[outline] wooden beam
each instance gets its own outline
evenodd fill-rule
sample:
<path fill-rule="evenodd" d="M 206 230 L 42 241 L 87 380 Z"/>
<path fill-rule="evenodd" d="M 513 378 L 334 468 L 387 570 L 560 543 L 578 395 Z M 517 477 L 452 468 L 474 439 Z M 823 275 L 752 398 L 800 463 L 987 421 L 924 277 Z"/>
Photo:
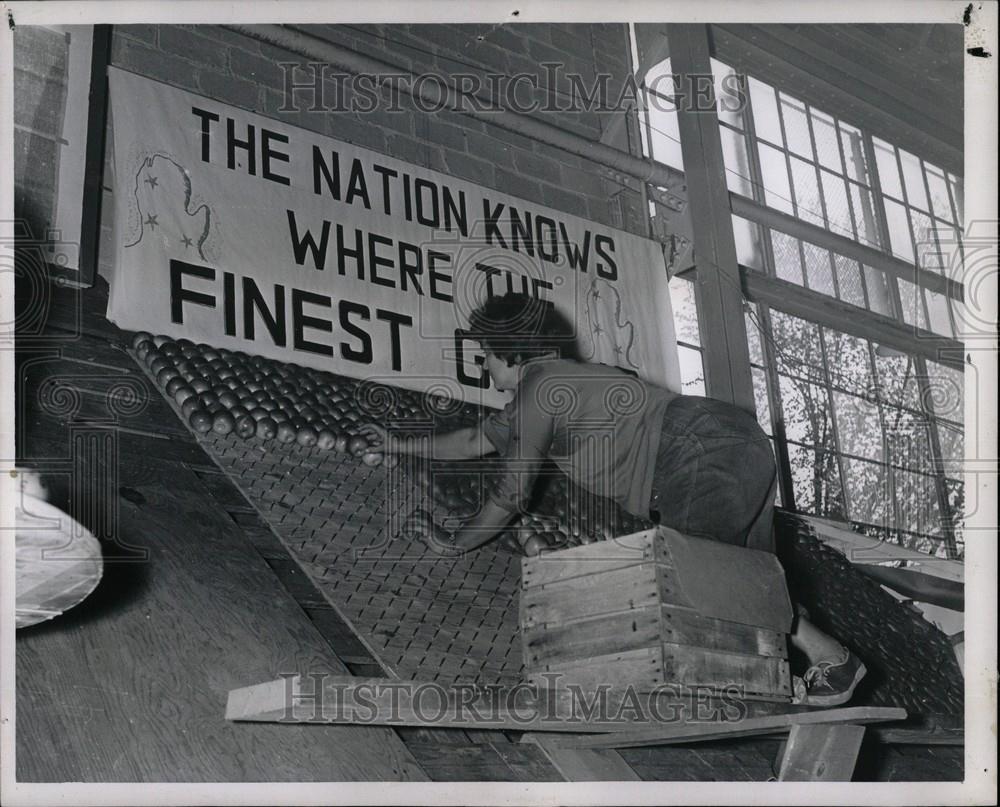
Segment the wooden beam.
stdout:
<path fill-rule="evenodd" d="M 849 724 L 827 725 L 800 725 L 791 728 L 779 768 L 778 781 L 851 781 L 865 730 L 863 725 Z"/>
<path fill-rule="evenodd" d="M 741 721 L 693 723 L 678 722 L 661 724 L 651 727 L 598 735 L 563 735 L 551 741 L 564 748 L 624 748 L 698 742 L 748 736 L 767 735 L 779 731 L 786 731 L 797 725 L 859 724 L 904 720 L 907 715 L 905 709 L 888 707 L 851 707 L 772 715 L 745 719 Z"/>
<path fill-rule="evenodd" d="M 962 343 L 912 326 L 905 325 L 891 318 L 869 311 L 864 311 L 827 295 L 822 295 L 790 282 L 768 277 L 757 271 L 741 266 L 743 285 L 747 298 L 754 302 L 763 303 L 775 309 L 839 331 L 911 354 L 918 355 L 964 372 Z"/>
<path fill-rule="evenodd" d="M 756 413 L 750 367 L 736 250 L 718 118 L 714 104 L 704 103 L 701 80 L 712 74 L 707 25 L 669 24 L 666 29 L 670 50 L 672 70 L 681 83 L 678 107 L 678 122 L 688 197 L 688 208 L 692 221 L 693 249 L 697 271 L 695 290 L 708 396 L 730 402 L 751 413 Z M 711 80 L 705 88 L 714 100 Z"/>
<path fill-rule="evenodd" d="M 730 193 L 730 202 L 732 213 L 761 225 L 814 244 L 930 290 L 960 300 L 964 299 L 964 288 L 962 283 L 951 278 L 919 268 L 894 256 L 793 216 L 766 206 L 739 194 Z"/>
<path fill-rule="evenodd" d="M 575 749 L 559 747 L 548 734 L 527 733 L 521 739 L 521 743 L 530 743 L 538 746 L 556 769 L 568 782 L 597 781 L 641 781 L 641 778 L 635 771 L 621 756 L 618 752 L 612 749 Z"/>

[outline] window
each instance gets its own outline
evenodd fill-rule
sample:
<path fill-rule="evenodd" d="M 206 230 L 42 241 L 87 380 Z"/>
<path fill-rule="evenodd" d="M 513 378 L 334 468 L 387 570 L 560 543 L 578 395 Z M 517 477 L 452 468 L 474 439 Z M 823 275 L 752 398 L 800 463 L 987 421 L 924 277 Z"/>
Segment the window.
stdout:
<path fill-rule="evenodd" d="M 955 261 L 961 260 L 961 178 L 868 133 L 836 114 L 712 59 L 728 191 L 914 265 L 912 282 L 837 252 L 828 238 L 825 246 L 732 216 L 739 263 L 747 269 L 796 285 L 818 299 L 834 298 L 857 309 L 859 318 L 874 314 L 895 319 L 904 335 L 909 325 L 954 339 L 957 301 L 936 287 L 924 288 L 924 272 L 946 277 Z M 962 456 L 961 371 L 778 310 L 748 305 L 747 336 L 758 419 L 775 442 L 792 509 L 847 520 L 866 533 L 932 554 L 961 556 L 962 482 L 944 474 L 945 462 Z M 646 155 L 683 170 L 668 59 L 646 73 L 647 108 L 660 105 L 643 119 Z M 705 393 L 692 284 L 679 277 L 671 281 L 684 388 Z"/>

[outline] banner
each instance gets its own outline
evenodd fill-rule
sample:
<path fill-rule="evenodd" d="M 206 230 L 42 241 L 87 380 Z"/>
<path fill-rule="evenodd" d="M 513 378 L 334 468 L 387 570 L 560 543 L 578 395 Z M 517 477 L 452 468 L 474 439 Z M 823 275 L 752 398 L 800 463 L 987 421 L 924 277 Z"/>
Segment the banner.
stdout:
<path fill-rule="evenodd" d="M 122 328 L 162 333 L 346 375 L 500 407 L 506 398 L 489 387 L 479 344 L 462 337 L 471 311 L 489 295 L 520 290 L 551 301 L 574 327 L 579 353 L 585 360 L 624 367 L 655 383 L 679 390 L 679 375 L 664 261 L 659 245 L 654 242 L 119 70 L 110 70 L 114 142 L 116 255 L 107 317 Z"/>

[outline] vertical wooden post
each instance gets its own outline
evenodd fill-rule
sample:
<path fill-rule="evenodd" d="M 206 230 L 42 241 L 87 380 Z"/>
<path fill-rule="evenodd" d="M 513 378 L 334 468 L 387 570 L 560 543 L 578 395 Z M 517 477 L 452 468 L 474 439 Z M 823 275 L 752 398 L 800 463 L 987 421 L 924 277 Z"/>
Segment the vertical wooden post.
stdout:
<path fill-rule="evenodd" d="M 755 407 L 743 310 L 743 300 L 717 111 L 715 107 L 707 27 L 703 25 L 669 24 L 667 33 L 672 69 L 682 82 L 678 99 L 678 121 L 690 213 L 693 225 L 693 244 L 696 267 L 695 286 L 706 375 L 706 392 L 711 397 L 730 402 L 755 414 Z"/>
<path fill-rule="evenodd" d="M 778 781 L 851 781 L 865 730 L 864 725 L 844 724 L 819 724 L 815 725 L 793 725 L 783 752 Z"/>

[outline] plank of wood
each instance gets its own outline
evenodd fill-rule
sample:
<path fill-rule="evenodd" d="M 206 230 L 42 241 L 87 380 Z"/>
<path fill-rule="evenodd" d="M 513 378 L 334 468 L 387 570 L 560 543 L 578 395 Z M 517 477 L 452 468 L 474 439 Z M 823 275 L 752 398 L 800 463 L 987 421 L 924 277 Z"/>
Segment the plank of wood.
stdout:
<path fill-rule="evenodd" d="M 537 745 L 567 782 L 585 781 L 641 781 L 640 777 L 618 752 L 612 749 L 576 749 L 560 747 L 551 741 L 551 736 L 537 733 L 526 733 L 521 739 L 521 743 L 531 743 Z"/>
<path fill-rule="evenodd" d="M 647 647 L 567 662 L 549 664 L 545 672 L 529 672 L 526 677 L 529 683 L 542 687 L 578 687 L 584 691 L 591 692 L 612 687 L 624 688 L 630 686 L 639 692 L 647 692 L 655 689 L 664 683 L 662 651 L 660 647 Z"/>
<path fill-rule="evenodd" d="M 642 562 L 654 560 L 654 542 L 652 538 L 654 531 L 649 530 L 608 541 L 599 542 L 522 559 L 522 590 L 574 578 L 632 566 Z"/>
<path fill-rule="evenodd" d="M 600 615 L 633 610 L 664 601 L 680 605 L 688 604 L 672 581 L 669 570 L 648 562 L 593 575 L 565 580 L 521 592 L 522 628 L 547 624 L 559 624 Z"/>
<path fill-rule="evenodd" d="M 822 724 L 810 725 L 798 724 L 791 727 L 779 768 L 778 781 L 851 781 L 865 730 L 864 725 L 846 724 Z"/>
<path fill-rule="evenodd" d="M 663 675 L 666 682 L 678 683 L 691 687 L 706 687 L 720 690 L 730 688 L 750 694 L 766 695 L 790 699 L 792 692 L 789 665 L 785 659 L 708 650 L 698 647 L 663 643 Z"/>
<path fill-rule="evenodd" d="M 654 604 L 646 607 L 567 624 L 525 627 L 522 632 L 523 657 L 526 670 L 530 672 L 546 669 L 549 664 L 567 662 L 588 657 L 617 653 L 658 644 L 661 632 L 659 610 Z"/>
<path fill-rule="evenodd" d="M 693 610 L 664 604 L 661 608 L 663 641 L 668 643 L 700 646 L 706 649 L 780 658 L 788 658 L 786 635 L 782 633 L 703 616 Z"/>
<path fill-rule="evenodd" d="M 459 728 L 528 731 L 580 732 L 579 720 L 561 719 L 525 688 L 474 694 L 472 688 L 386 678 L 362 678 L 324 674 L 317 676 L 293 676 L 232 690 L 229 694 L 225 715 L 227 720 L 239 722 L 283 722 L 417 726 L 429 728 Z M 621 731 L 622 724 L 594 724 L 587 731 Z"/>
<path fill-rule="evenodd" d="M 790 730 L 793 725 L 860 724 L 895 721 L 906 718 L 906 710 L 889 707 L 850 707 L 841 709 L 832 709 L 772 715 L 725 722 L 685 723 L 666 723 L 652 727 L 598 735 L 560 735 L 556 741 L 561 747 L 578 748 L 623 748 L 667 744 L 700 742 L 717 739 L 770 734 L 779 731 Z"/>

